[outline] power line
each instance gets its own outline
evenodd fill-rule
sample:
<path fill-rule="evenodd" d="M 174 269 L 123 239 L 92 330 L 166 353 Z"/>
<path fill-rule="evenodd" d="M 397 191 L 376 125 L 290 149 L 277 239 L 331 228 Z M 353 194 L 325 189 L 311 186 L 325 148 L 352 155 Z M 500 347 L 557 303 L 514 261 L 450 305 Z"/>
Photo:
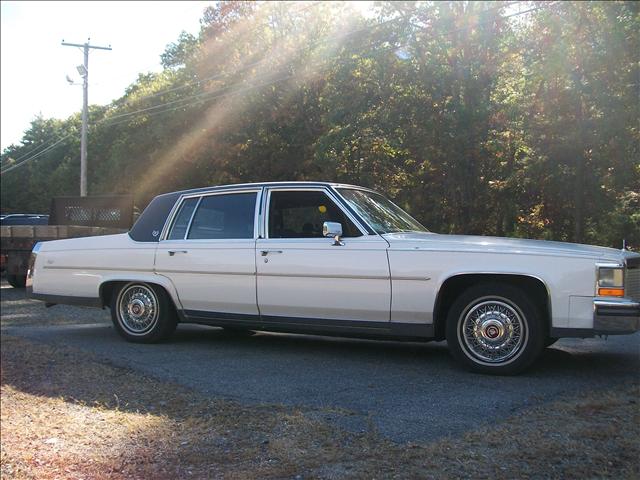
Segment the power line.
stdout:
<path fill-rule="evenodd" d="M 484 14 L 490 12 L 499 10 L 510 7 L 517 4 L 524 3 L 520 0 L 497 5 L 495 7 L 484 9 L 474 13 L 480 14 Z M 459 31 L 468 29 L 480 24 L 489 23 L 486 21 L 484 22 L 480 22 L 476 24 L 449 31 L 443 33 L 446 35 Z M 513 15 L 507 15 L 505 16 L 500 16 L 502 19 L 511 17 Z M 423 26 L 411 23 L 412 26 L 422 28 Z M 528 12 L 516 12 L 516 15 L 527 13 Z M 554 1 L 550 3 L 555 3 Z"/>
<path fill-rule="evenodd" d="M 27 153 L 22 155 L 16 159 L 14 159 L 14 162 L 18 162 L 24 158 L 34 154 L 39 150 L 44 147 L 45 147 L 51 143 L 51 141 L 47 141 L 42 143 L 37 147 L 33 149 Z"/>
<path fill-rule="evenodd" d="M 4 169 L 0 173 L 0 174 L 4 174 L 17 168 L 22 166 L 30 161 L 38 158 L 54 148 L 59 144 L 65 140 L 73 136 L 73 134 L 68 134 L 40 152 L 26 159 L 21 162 Z"/>
<path fill-rule="evenodd" d="M 298 73 L 294 73 L 279 77 L 263 83 L 239 88 L 234 91 L 219 93 L 232 87 L 230 86 L 210 92 L 203 93 L 198 95 L 188 97 L 180 100 L 186 103 L 150 113 L 146 115 L 148 117 L 166 113 L 200 103 L 222 98 L 234 96 L 252 90 L 262 87 L 276 84 L 289 79 L 296 77 Z M 129 118 L 118 122 L 110 123 L 106 123 L 106 126 L 114 126 L 127 123 L 131 121 Z M 336 64 L 349 63 L 350 59 L 333 63 L 326 67 L 333 68 Z M 382 51 L 395 49 L 395 46 L 389 46 L 380 50 Z M 171 102 L 157 106 L 155 108 L 165 107 L 174 102 Z M 189 101 L 195 97 L 203 97 L 195 101 Z M 131 112 L 137 114 L 141 112 Z M 321 71 L 317 69 L 316 73 Z M 102 123 L 98 122 L 96 126 Z"/>
<path fill-rule="evenodd" d="M 214 93 L 218 93 L 218 91 L 206 93 L 212 96 L 211 97 L 177 106 L 148 114 L 147 116 L 152 116 L 176 110 L 199 103 L 221 98 L 229 97 L 232 96 L 262 87 L 276 84 L 289 79 L 293 78 L 298 74 L 289 74 L 289 75 L 278 77 L 270 81 L 255 85 L 247 86 L 243 88 L 239 88 L 233 91 L 214 95 Z M 119 122 L 111 123 L 107 124 L 107 126 L 113 126 L 130 122 L 130 118 Z"/>

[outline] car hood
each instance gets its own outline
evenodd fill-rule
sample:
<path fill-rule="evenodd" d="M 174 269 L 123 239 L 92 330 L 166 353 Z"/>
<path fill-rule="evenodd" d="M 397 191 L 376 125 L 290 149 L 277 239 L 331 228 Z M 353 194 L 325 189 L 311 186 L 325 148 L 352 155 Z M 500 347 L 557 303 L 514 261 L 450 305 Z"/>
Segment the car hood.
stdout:
<path fill-rule="evenodd" d="M 473 251 L 532 254 L 541 255 L 588 257 L 604 260 L 621 261 L 627 257 L 635 257 L 640 255 L 611 248 L 596 246 L 563 242 L 484 236 L 438 234 L 427 232 L 407 232 L 403 233 L 393 233 L 383 235 L 392 248 L 405 248 L 456 251 Z"/>

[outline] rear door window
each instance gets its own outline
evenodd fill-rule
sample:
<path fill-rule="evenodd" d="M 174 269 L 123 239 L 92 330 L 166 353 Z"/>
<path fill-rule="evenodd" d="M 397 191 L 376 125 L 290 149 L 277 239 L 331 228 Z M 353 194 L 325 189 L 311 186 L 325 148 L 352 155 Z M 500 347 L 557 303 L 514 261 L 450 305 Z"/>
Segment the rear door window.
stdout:
<path fill-rule="evenodd" d="M 186 239 L 254 239 L 255 208 L 257 195 L 256 191 L 244 193 L 222 194 L 204 196 L 197 208 Z"/>

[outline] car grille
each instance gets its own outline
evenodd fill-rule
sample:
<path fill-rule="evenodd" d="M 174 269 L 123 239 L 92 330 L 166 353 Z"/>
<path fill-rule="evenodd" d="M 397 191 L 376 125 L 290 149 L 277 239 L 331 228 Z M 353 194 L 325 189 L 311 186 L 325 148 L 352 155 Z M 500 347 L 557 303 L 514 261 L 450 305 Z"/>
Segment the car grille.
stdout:
<path fill-rule="evenodd" d="M 634 299 L 632 300 L 640 301 L 640 262 L 634 262 L 627 265 L 627 268 L 625 282 L 625 296 Z"/>

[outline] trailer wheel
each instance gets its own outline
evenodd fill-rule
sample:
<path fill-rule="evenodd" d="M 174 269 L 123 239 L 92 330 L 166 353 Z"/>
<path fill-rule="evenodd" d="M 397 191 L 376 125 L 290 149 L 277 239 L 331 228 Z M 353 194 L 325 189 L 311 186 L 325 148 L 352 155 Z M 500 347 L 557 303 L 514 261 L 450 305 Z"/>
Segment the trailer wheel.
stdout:
<path fill-rule="evenodd" d="M 9 284 L 14 288 L 18 288 L 20 289 L 25 288 L 26 284 L 26 276 L 24 275 L 19 275 L 8 274 L 6 277 Z"/>

